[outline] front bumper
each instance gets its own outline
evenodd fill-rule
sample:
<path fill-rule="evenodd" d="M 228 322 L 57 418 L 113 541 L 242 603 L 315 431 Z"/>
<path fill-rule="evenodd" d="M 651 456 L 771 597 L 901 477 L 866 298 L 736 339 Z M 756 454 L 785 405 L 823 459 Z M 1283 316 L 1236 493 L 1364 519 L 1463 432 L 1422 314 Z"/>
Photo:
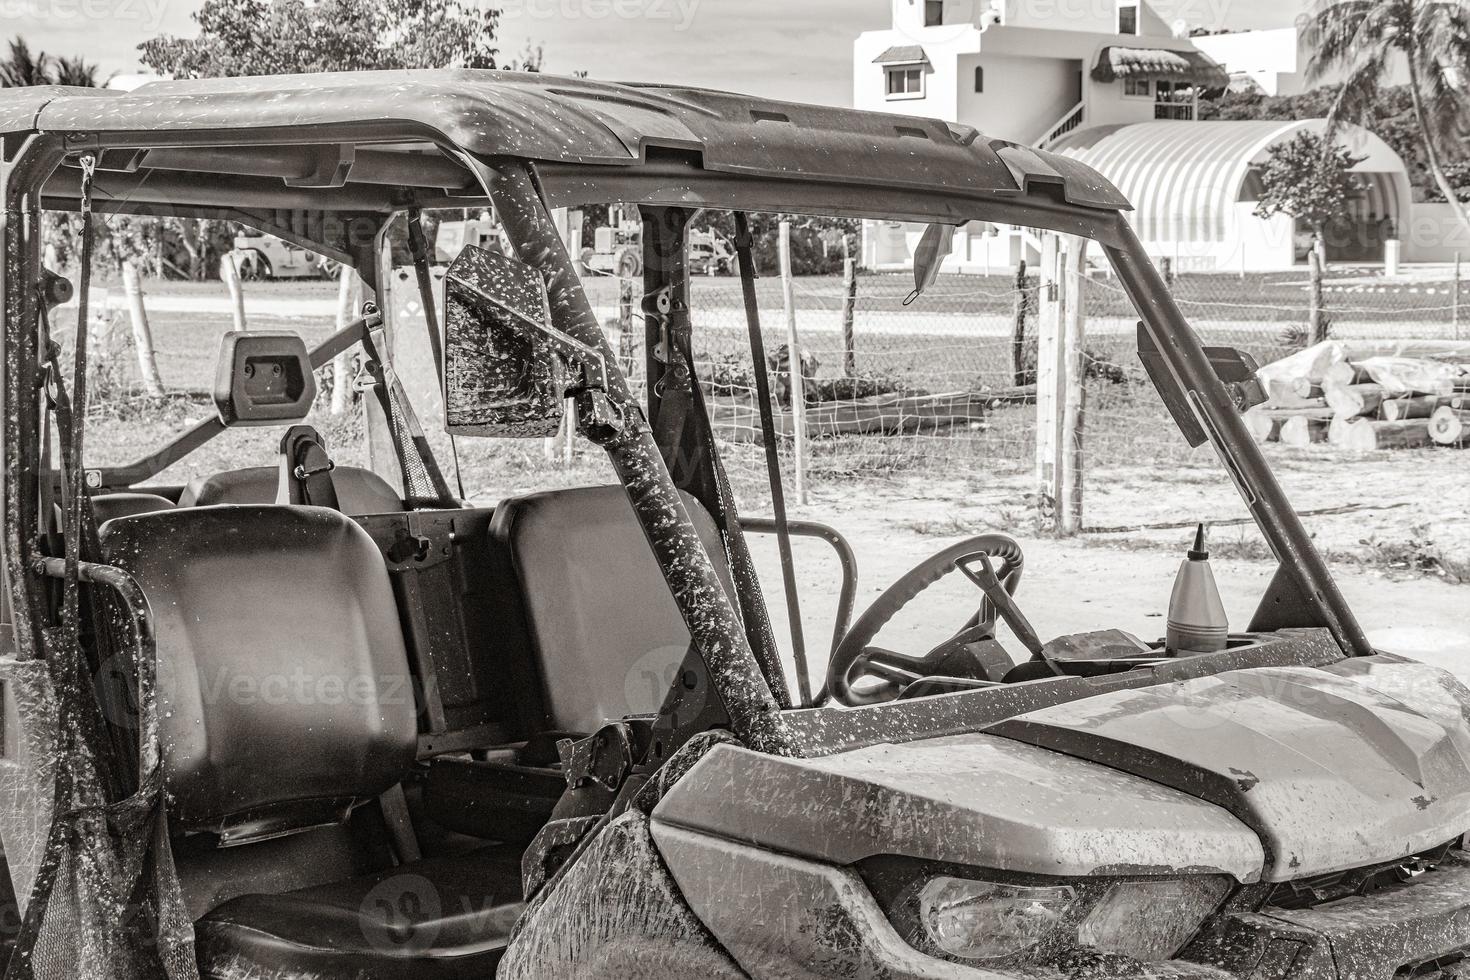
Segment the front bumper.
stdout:
<path fill-rule="evenodd" d="M 897 934 L 859 876 L 845 868 L 771 852 L 654 821 L 652 834 L 687 903 L 731 956 L 751 977 L 811 980 L 839 977 L 877 977 L 899 980 L 1072 980 L 1069 972 L 1043 969 L 999 972 L 936 959 L 913 949 Z M 1106 980 L 1173 978 L 1180 980 L 1438 980 L 1470 976 L 1470 865 L 1458 851 L 1455 860 L 1410 882 L 1307 910 L 1224 914 L 1189 947 L 1181 959 L 1107 971 Z"/>
<path fill-rule="evenodd" d="M 1403 980 L 1470 977 L 1470 862 L 1462 852 L 1455 852 L 1449 862 L 1406 883 L 1383 888 L 1366 897 L 1347 898 L 1310 909 L 1291 911 L 1274 909 L 1227 916 L 1185 951 L 1189 959 L 1221 968 L 1234 975 L 1259 980 Z"/>

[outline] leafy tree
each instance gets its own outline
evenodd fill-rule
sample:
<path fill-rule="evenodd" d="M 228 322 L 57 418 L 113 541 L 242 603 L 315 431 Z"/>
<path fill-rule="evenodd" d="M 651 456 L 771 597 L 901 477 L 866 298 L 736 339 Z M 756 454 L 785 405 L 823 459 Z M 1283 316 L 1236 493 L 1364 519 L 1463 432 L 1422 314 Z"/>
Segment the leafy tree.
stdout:
<path fill-rule="evenodd" d="M 185 78 L 423 68 L 497 68 L 499 51 L 494 44 L 499 11 L 471 0 L 319 0 L 313 4 L 295 0 L 207 0 L 193 16 L 200 32 L 193 38 L 161 36 L 140 45 L 142 63 L 164 75 Z M 229 236 L 220 234 L 221 221 L 201 221 L 198 236 L 178 235 L 179 244 L 188 252 L 190 271 L 199 276 L 215 266 L 213 255 L 230 248 Z M 544 56 L 541 47 L 528 44 L 521 56 L 502 67 L 538 72 Z M 395 238 L 402 238 L 401 222 L 390 231 Z"/>
<path fill-rule="evenodd" d="M 497 68 L 498 49 L 493 45 L 500 11 L 462 0 L 320 0 L 314 4 L 293 0 L 207 0 L 193 16 L 200 29 L 197 38 L 159 37 L 140 44 L 142 62 L 160 73 L 181 78 L 415 68 Z"/>
<path fill-rule="evenodd" d="M 1318 242 L 1322 240 L 1327 226 L 1346 212 L 1349 201 L 1360 191 L 1360 181 L 1350 170 L 1366 158 L 1352 156 L 1345 148 L 1313 133 L 1301 132 L 1290 140 L 1271 146 L 1262 175 L 1263 193 L 1255 212 L 1258 217 L 1269 218 L 1283 212 L 1311 227 Z"/>
<path fill-rule="evenodd" d="M 1470 75 L 1470 6 L 1462 0 L 1316 0 L 1303 38 L 1313 53 L 1309 66 L 1309 77 L 1316 79 L 1333 70 L 1345 71 L 1345 79 L 1329 112 L 1329 134 L 1339 123 L 1360 121 L 1373 113 L 1397 57 L 1406 61 L 1409 74 L 1408 91 L 1429 174 L 1462 223 L 1470 230 L 1470 215 L 1447 174 L 1441 148 L 1459 144 L 1470 132 L 1470 100 L 1463 89 Z"/>
<path fill-rule="evenodd" d="M 1404 161 L 1417 199 L 1443 200 L 1443 195 L 1430 172 L 1407 85 L 1384 88 L 1375 103 L 1358 122 L 1387 143 Z M 1287 121 L 1328 116 L 1337 99 L 1340 86 L 1325 86 L 1299 95 L 1271 96 L 1258 91 L 1226 92 L 1200 102 L 1200 119 L 1239 120 L 1267 119 Z M 1462 144 L 1442 148 L 1445 175 L 1463 199 L 1470 192 L 1470 155 Z"/>

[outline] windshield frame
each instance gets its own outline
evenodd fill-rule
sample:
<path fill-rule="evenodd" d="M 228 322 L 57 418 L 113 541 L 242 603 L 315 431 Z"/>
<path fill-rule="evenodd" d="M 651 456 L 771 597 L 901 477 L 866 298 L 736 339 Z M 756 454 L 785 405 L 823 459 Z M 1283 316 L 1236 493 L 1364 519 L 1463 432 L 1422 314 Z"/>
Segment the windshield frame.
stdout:
<path fill-rule="evenodd" d="M 868 188 L 843 182 L 704 172 L 693 155 L 659 154 L 634 167 L 547 164 L 516 158 L 485 159 L 441 143 L 473 174 L 485 198 L 495 204 L 518 256 L 544 273 L 553 290 L 553 325 L 589 345 L 606 347 L 605 339 L 550 218 L 551 207 L 594 200 L 742 211 L 781 211 L 952 223 L 982 220 L 1088 237 L 1103 248 L 1159 350 L 1282 568 L 1266 602 L 1296 607 L 1294 626 L 1327 628 L 1347 655 L 1366 656 L 1374 652 L 1297 515 L 1184 316 L 1121 211 L 1067 204 L 1065 184 L 1031 181 L 1020 195 L 970 194 L 946 188 L 924 193 L 897 187 Z M 44 339 L 36 336 L 36 295 L 27 285 L 39 279 L 39 216 L 45 184 L 70 152 L 101 149 L 96 139 L 49 133 L 6 138 L 8 153 L 0 171 L 5 197 L 5 387 L 5 480 L 6 564 L 13 608 L 39 608 L 44 591 L 31 570 L 37 471 L 40 406 L 35 380 Z M 800 751 L 778 716 L 789 705 L 773 691 L 750 650 L 729 597 L 725 595 L 650 435 L 606 447 L 631 497 L 648 505 L 641 519 L 735 732 L 753 747 L 786 754 Z M 609 391 L 642 419 L 614 356 L 608 351 Z M 16 622 L 21 650 L 41 650 L 40 615 Z M 174 131 L 166 137 L 168 145 L 208 144 L 218 137 Z M 107 143 L 138 146 L 149 134 L 109 132 Z M 191 204 L 179 213 L 204 217 L 207 210 Z M 300 187 L 282 190 L 284 200 L 299 201 Z M 166 204 L 149 203 L 149 214 L 170 213 Z M 369 247 L 347 257 L 372 262 Z M 125 210 L 129 205 L 103 202 L 99 210 Z M 241 220 L 240 212 L 221 209 L 219 216 Z M 63 203 L 48 196 L 45 207 Z"/>

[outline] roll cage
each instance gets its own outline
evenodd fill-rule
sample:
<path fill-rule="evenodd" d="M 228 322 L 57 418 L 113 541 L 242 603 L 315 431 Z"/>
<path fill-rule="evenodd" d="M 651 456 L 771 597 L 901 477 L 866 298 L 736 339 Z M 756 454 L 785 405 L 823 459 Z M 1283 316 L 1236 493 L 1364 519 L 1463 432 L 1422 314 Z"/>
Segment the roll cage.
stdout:
<path fill-rule="evenodd" d="M 96 160 L 96 211 L 234 220 L 352 264 L 373 293 L 385 282 L 382 242 L 389 222 L 403 210 L 494 205 L 519 258 L 539 270 L 548 282 L 554 327 L 615 361 L 551 220 L 550 208 L 611 201 L 638 204 L 645 215 L 645 294 L 670 300 L 648 328 L 687 338 L 691 326 L 681 248 L 688 220 L 696 209 L 793 212 L 949 224 L 978 220 L 1030 226 L 1098 241 L 1142 317 L 1142 329 L 1199 428 L 1215 447 L 1281 566 L 1251 628 L 1326 627 L 1350 656 L 1373 652 L 1195 335 L 1122 214 L 1128 203 L 1100 175 L 1072 161 L 937 121 L 805 106 L 689 89 L 624 86 L 544 76 L 450 70 L 155 83 L 128 94 L 54 88 L 7 91 L 0 100 L 6 262 L 0 280 L 4 304 L 5 569 L 19 658 L 43 656 L 49 641 L 36 542 L 42 408 L 38 379 L 48 338 L 39 332 L 40 211 L 78 207 L 82 156 Z M 620 411 L 618 426 L 597 425 L 586 402 L 578 406 L 584 430 L 608 452 L 689 628 L 697 658 L 734 733 L 751 747 L 780 754 L 805 754 L 868 739 L 876 728 L 953 724 L 956 707 L 901 705 L 846 712 L 795 708 L 784 680 L 753 650 L 734 601 L 726 595 L 678 493 L 687 489 L 719 518 L 716 461 L 681 444 L 683 428 L 656 425 L 668 394 L 651 385 L 642 405 L 615 367 L 602 394 Z M 142 471 L 109 474 L 108 483 L 135 481 Z"/>

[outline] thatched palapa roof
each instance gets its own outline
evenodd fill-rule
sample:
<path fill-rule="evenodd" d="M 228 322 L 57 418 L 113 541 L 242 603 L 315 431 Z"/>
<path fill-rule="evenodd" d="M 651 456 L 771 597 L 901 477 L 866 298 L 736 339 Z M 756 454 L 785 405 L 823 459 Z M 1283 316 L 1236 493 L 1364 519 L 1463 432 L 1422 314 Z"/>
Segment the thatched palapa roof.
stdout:
<path fill-rule="evenodd" d="M 1091 74 L 1093 80 L 1104 83 L 1131 78 L 1157 80 L 1161 79 L 1186 82 L 1204 88 L 1225 88 L 1230 82 L 1230 76 L 1224 68 L 1203 53 L 1196 50 L 1175 50 L 1118 46 L 1110 46 L 1103 49 Z"/>

